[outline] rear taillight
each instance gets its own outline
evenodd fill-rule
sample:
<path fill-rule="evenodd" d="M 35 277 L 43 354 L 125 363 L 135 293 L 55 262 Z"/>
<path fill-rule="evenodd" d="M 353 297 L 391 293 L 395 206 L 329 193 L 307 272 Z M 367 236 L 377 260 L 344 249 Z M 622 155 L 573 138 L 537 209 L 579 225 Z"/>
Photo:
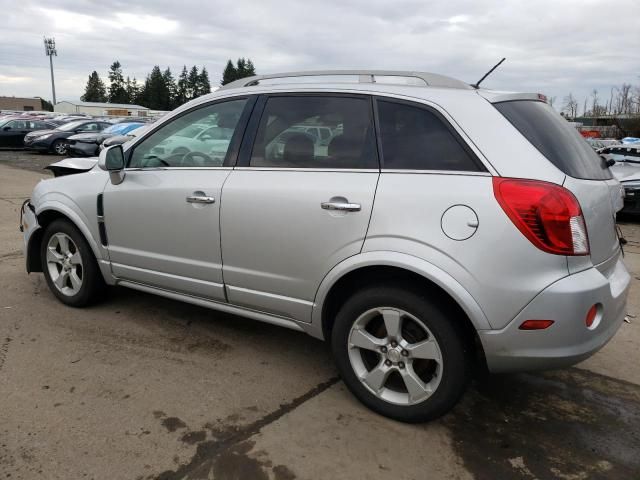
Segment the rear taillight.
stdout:
<path fill-rule="evenodd" d="M 544 251 L 552 254 L 573 256 L 589 254 L 589 245 L 586 228 L 579 202 L 569 190 L 555 184 L 541 181 L 494 177 L 493 181 L 494 195 L 505 212 L 515 225 L 535 246 Z"/>

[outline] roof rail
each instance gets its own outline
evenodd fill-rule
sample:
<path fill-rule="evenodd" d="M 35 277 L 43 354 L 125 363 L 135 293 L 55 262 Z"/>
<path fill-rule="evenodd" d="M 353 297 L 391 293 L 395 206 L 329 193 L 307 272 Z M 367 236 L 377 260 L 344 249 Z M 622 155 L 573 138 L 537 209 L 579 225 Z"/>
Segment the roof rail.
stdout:
<path fill-rule="evenodd" d="M 425 86 L 467 89 L 472 89 L 470 85 L 454 78 L 432 73 L 408 71 L 376 70 L 326 70 L 324 71 L 306 71 L 261 75 L 243 78 L 224 85 L 218 90 L 255 86 L 264 80 L 309 77 L 334 76 L 358 76 L 358 83 L 376 83 L 376 77 L 398 77 L 413 78 L 423 81 Z"/>

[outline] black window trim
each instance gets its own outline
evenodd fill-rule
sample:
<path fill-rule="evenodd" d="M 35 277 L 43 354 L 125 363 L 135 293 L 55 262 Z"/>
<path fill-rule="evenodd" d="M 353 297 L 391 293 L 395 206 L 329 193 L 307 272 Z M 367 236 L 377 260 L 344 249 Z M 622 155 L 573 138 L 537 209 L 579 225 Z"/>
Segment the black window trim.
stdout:
<path fill-rule="evenodd" d="M 329 91 L 327 92 L 277 92 L 260 94 L 255 106 L 250 120 L 248 123 L 236 166 L 235 168 L 239 168 L 245 170 L 258 170 L 299 171 L 311 172 L 324 171 L 337 171 L 348 172 L 352 171 L 363 172 L 379 172 L 381 167 L 380 158 L 380 152 L 377 140 L 378 136 L 376 128 L 376 121 L 373 98 L 371 95 L 365 94 L 334 92 Z M 376 164 L 377 168 L 300 168 L 280 167 L 276 166 L 260 167 L 251 166 L 250 163 L 257 134 L 266 106 L 268 99 L 275 97 L 310 97 L 353 98 L 368 100 L 371 118 L 374 126 Z"/>
<path fill-rule="evenodd" d="M 142 167 L 130 167 L 132 156 L 135 149 L 151 136 L 163 127 L 184 116 L 197 110 L 221 103 L 238 100 L 247 100 L 237 124 L 229 145 L 222 167 L 160 167 L 168 170 L 188 168 L 192 170 L 197 169 L 202 169 L 223 168 L 227 169 L 234 168 L 237 162 L 241 144 L 243 142 L 247 128 L 247 125 L 259 95 L 253 95 L 242 95 L 225 97 L 211 100 L 211 101 L 196 105 L 180 113 L 166 122 L 162 122 L 146 133 L 142 139 L 134 144 L 126 153 L 125 165 L 125 169 L 136 170 L 150 170 Z"/>
<path fill-rule="evenodd" d="M 490 173 L 488 168 L 446 117 L 436 109 L 429 105 L 413 101 L 378 95 L 374 96 L 376 131 L 381 169 L 385 172 L 384 159 L 384 154 L 381 137 L 378 102 L 394 103 L 428 111 L 436 116 L 445 126 L 452 135 L 461 148 L 468 154 L 472 161 L 477 166 L 477 170 L 457 170 L 435 169 L 386 169 L 387 172 L 399 172 L 403 173 L 418 172 L 440 173 L 447 174 L 486 174 Z"/>

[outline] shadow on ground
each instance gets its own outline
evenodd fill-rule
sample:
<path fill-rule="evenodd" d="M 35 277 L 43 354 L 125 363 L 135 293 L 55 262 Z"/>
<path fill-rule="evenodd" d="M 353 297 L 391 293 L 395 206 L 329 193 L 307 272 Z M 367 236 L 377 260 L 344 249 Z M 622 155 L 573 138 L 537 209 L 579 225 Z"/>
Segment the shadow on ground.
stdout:
<path fill-rule="evenodd" d="M 477 480 L 505 478 L 578 480 L 587 479 L 640 479 L 640 387 L 573 367 L 567 370 L 543 373 L 493 376 L 471 389 L 462 402 L 443 422 L 452 430 L 456 450 Z"/>

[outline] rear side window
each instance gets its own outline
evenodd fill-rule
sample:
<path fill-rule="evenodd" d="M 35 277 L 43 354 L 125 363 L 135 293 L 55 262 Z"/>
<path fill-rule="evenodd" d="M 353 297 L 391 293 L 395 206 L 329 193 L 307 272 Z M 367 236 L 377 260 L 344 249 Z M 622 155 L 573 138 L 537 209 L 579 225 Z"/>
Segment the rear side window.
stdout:
<path fill-rule="evenodd" d="M 378 101 L 378 109 L 383 157 L 383 165 L 385 169 L 436 170 L 453 171 L 484 171 L 480 163 L 458 135 L 440 114 L 428 108 L 401 103 L 385 101 Z"/>
<path fill-rule="evenodd" d="M 611 179 L 612 175 L 605 162 L 589 145 L 576 130 L 549 105 L 542 102 L 530 100 L 518 100 L 493 104 L 527 139 L 534 146 L 550 161 L 564 173 L 574 178 L 596 180 Z"/>
<path fill-rule="evenodd" d="M 276 96 L 268 99 L 261 117 L 250 161 L 251 167 L 358 169 L 377 169 L 378 165 L 370 99 L 366 97 L 312 96 Z M 325 131 L 321 136 L 318 131 Z"/>

